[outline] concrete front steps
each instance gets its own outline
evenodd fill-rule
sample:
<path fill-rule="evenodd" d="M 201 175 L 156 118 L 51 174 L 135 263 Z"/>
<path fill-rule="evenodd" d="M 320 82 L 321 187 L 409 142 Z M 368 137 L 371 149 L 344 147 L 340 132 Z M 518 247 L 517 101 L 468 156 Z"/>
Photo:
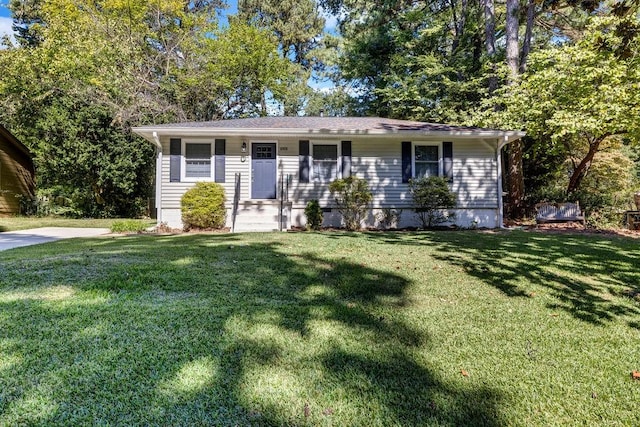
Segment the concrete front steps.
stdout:
<path fill-rule="evenodd" d="M 251 201 L 239 202 L 233 232 L 267 232 L 280 230 L 280 210 L 281 202 L 277 200 L 253 200 Z M 290 226 L 290 221 L 291 203 L 284 203 L 283 214 L 282 230 L 287 230 Z M 233 220 L 233 208 L 230 213 L 230 224 Z"/>

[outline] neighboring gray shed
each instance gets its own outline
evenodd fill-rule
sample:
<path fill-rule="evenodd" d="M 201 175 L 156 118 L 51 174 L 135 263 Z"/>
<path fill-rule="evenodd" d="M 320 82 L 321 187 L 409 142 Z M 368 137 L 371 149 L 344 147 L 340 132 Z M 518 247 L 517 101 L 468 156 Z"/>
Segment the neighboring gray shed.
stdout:
<path fill-rule="evenodd" d="M 136 127 L 133 131 L 153 143 L 158 148 L 156 186 L 158 221 L 173 227 L 181 227 L 180 198 L 197 181 L 217 181 L 224 187 L 227 195 L 228 225 L 237 231 L 285 229 L 305 224 L 304 208 L 311 199 L 318 199 L 325 212 L 325 225 L 339 225 L 339 219 L 328 190 L 328 183 L 333 179 L 354 175 L 367 180 L 374 196 L 366 226 L 375 226 L 376 213 L 386 208 L 407 209 L 413 207 L 408 188 L 408 180 L 416 176 L 433 175 L 447 176 L 458 199 L 456 223 L 461 226 L 498 227 L 502 225 L 501 150 L 505 145 L 523 136 L 523 132 L 488 129 L 369 117 L 265 117 L 208 122 L 180 123 Z M 411 213 L 406 211 L 399 226 L 419 225 Z"/>
<path fill-rule="evenodd" d="M 19 199 L 17 195 L 29 196 L 30 197 L 34 195 L 35 181 L 35 171 L 30 151 L 5 128 L 0 124 L 0 215 L 14 214 L 19 213 Z"/>

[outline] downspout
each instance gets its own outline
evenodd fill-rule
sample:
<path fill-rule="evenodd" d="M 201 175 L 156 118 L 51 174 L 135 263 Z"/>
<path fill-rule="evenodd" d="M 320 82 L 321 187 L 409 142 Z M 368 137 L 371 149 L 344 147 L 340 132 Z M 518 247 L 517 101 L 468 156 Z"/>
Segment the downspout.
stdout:
<path fill-rule="evenodd" d="M 504 134 L 502 143 L 498 138 L 497 145 L 496 153 L 497 169 L 497 174 L 498 216 L 498 220 L 499 228 L 503 229 L 507 228 L 504 225 L 503 193 L 502 180 L 502 157 L 501 153 L 503 148 L 510 142 L 508 136 Z"/>
<path fill-rule="evenodd" d="M 153 132 L 153 137 L 156 147 L 157 145 L 156 160 L 156 183 L 155 202 L 157 221 L 157 225 L 160 225 L 162 222 L 162 210 L 161 206 L 162 188 L 162 146 L 157 132 Z"/>

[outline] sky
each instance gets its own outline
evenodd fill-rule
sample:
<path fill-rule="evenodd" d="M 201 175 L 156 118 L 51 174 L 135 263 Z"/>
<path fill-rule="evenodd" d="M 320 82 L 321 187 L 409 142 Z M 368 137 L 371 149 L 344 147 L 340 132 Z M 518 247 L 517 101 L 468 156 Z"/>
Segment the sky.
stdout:
<path fill-rule="evenodd" d="M 11 27 L 12 23 L 9 10 L 7 8 L 8 0 L 0 0 L 0 37 L 6 34 L 11 34 L 12 30 Z"/>

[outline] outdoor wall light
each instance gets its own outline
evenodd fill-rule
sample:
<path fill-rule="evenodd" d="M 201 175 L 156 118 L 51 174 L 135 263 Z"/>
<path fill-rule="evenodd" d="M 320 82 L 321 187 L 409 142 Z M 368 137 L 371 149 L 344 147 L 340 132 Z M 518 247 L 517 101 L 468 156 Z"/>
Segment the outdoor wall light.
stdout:
<path fill-rule="evenodd" d="M 244 141 L 243 140 L 241 147 L 241 162 L 245 162 L 246 160 L 247 147 L 247 143 Z"/>

